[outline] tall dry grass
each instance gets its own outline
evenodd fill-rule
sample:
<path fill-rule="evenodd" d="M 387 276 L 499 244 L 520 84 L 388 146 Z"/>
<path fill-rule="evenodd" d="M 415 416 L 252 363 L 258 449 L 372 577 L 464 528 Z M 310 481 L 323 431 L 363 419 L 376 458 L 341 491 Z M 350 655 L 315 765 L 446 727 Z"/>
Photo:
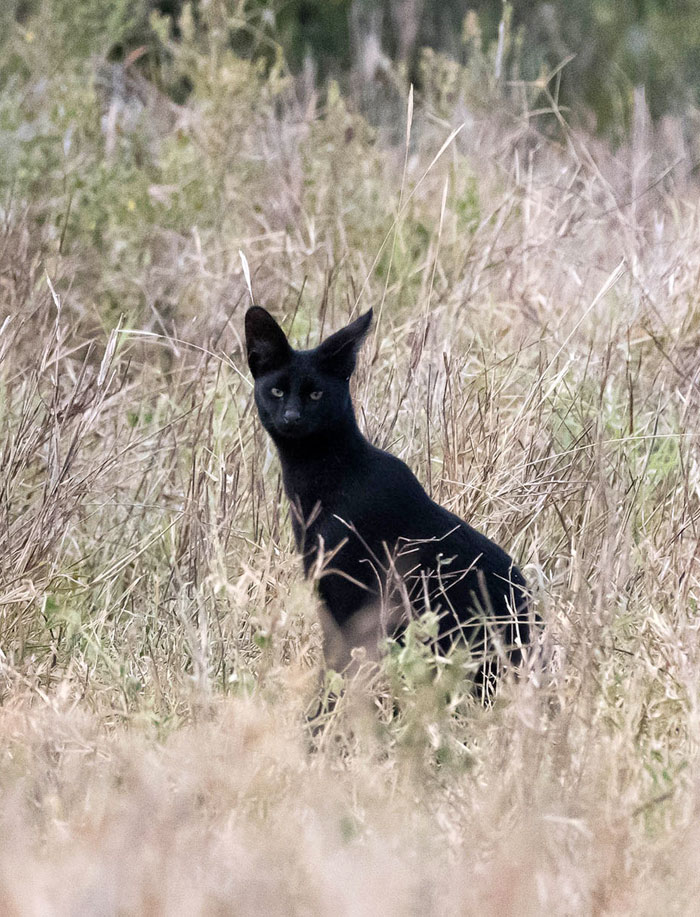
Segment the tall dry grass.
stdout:
<path fill-rule="evenodd" d="M 537 132 L 535 119 L 469 111 L 468 124 L 429 169 L 452 126 L 418 108 L 408 153 L 384 144 L 334 96 L 322 111 L 315 96 L 285 86 L 271 98 L 229 59 L 203 75 L 190 103 L 151 130 L 158 176 L 125 177 L 125 207 L 109 196 L 87 204 L 52 230 L 44 197 L 25 189 L 5 201 L 1 238 L 0 472 L 0 900 L 6 914 L 693 914 L 698 896 L 698 486 L 700 198 L 681 148 L 648 127 L 615 156 L 562 128 L 558 145 Z M 373 441 L 407 460 L 433 496 L 511 550 L 533 585 L 551 666 L 540 678 L 504 686 L 493 708 L 478 707 L 449 664 L 434 672 L 419 642 L 391 650 L 370 718 L 341 703 L 312 752 L 302 714 L 314 696 L 321 649 L 312 586 L 301 581 L 275 458 L 256 420 L 239 337 L 247 301 L 238 250 L 248 255 L 257 299 L 285 321 L 293 339 L 314 342 L 361 305 L 382 305 L 374 339 L 362 357 L 355 394 L 361 424 Z M 97 88 L 92 102 L 108 114 L 94 143 L 116 170 L 137 131 Z M 112 214 L 97 245 L 88 206 Z M 86 139 L 74 166 L 91 174 Z"/>

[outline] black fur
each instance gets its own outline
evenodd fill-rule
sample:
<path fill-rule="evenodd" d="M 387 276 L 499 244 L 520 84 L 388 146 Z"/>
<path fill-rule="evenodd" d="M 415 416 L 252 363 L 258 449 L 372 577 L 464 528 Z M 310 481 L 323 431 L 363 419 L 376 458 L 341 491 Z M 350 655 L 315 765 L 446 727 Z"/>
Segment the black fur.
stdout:
<path fill-rule="evenodd" d="M 348 383 L 355 366 L 357 352 L 371 324 L 371 310 L 312 350 L 293 351 L 277 322 L 261 307 L 251 307 L 245 321 L 248 363 L 255 382 L 255 399 L 262 424 L 275 443 L 281 462 L 285 490 L 292 508 L 292 523 L 297 546 L 303 556 L 305 574 L 320 574 L 318 590 L 330 619 L 345 645 L 338 659 L 347 664 L 353 645 L 377 643 L 383 632 L 398 633 L 409 615 L 430 609 L 440 614 L 437 644 L 444 653 L 457 641 L 467 641 L 480 662 L 475 666 L 477 683 L 486 684 L 505 659 L 517 665 L 529 641 L 528 608 L 524 578 L 505 550 L 429 498 L 409 468 L 398 458 L 369 444 L 357 426 Z"/>

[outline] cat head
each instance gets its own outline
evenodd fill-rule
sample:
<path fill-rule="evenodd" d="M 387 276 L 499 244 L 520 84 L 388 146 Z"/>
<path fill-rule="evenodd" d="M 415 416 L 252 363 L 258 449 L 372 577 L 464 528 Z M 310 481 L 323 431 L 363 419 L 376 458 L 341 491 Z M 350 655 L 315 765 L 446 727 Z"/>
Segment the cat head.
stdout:
<path fill-rule="evenodd" d="M 348 382 L 356 365 L 357 352 L 371 324 L 372 309 L 329 337 L 313 350 L 297 351 L 292 348 L 280 326 L 265 309 L 253 305 L 245 315 L 245 328 L 248 365 L 255 381 L 255 399 L 263 426 L 273 438 L 300 439 L 336 429 L 353 416 Z"/>

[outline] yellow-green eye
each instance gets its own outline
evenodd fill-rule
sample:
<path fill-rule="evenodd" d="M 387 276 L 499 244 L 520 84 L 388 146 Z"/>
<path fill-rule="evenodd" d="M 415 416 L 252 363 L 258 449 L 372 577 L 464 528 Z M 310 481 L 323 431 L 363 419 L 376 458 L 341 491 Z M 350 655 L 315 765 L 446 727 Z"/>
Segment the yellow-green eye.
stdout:
<path fill-rule="evenodd" d="M 317 401 L 322 397 L 323 393 L 322 391 L 315 391 L 311 392 L 309 396 L 312 400 Z"/>
<path fill-rule="evenodd" d="M 271 394 L 276 398 L 282 398 L 284 394 L 285 393 L 281 390 L 277 388 L 273 387 L 272 389 L 271 387 Z"/>

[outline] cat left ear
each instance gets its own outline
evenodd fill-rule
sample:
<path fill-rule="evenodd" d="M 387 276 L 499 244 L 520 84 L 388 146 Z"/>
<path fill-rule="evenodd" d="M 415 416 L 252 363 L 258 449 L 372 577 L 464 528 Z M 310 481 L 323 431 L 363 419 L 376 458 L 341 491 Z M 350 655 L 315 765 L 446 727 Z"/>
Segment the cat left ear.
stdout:
<path fill-rule="evenodd" d="M 291 356 L 292 350 L 284 333 L 273 317 L 263 307 L 253 306 L 246 312 L 245 321 L 246 347 L 249 367 L 254 379 L 263 374 L 279 369 L 287 363 Z"/>
<path fill-rule="evenodd" d="M 371 308 L 370 310 L 348 325 L 332 335 L 320 344 L 317 350 L 318 357 L 327 371 L 348 380 L 355 368 L 357 354 L 364 338 L 368 331 L 372 320 L 373 312 Z"/>

